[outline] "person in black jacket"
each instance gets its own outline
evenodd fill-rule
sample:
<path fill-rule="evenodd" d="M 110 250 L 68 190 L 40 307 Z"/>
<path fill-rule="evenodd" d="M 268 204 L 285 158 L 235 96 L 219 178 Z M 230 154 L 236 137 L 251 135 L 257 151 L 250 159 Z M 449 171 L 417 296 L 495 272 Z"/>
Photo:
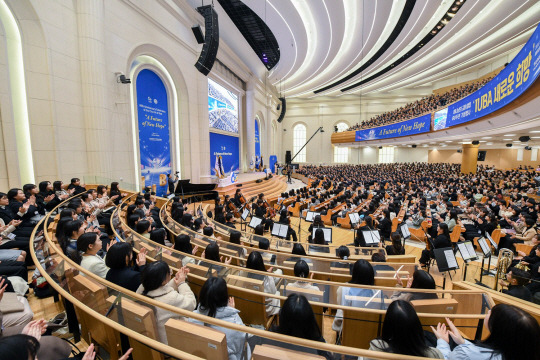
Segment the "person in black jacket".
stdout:
<path fill-rule="evenodd" d="M 81 193 L 86 191 L 86 189 L 83 184 L 82 186 L 79 178 L 72 178 L 69 187 L 68 185 L 68 190 L 74 189 L 74 191 L 72 195 L 77 195 Z"/>
<path fill-rule="evenodd" d="M 422 250 L 422 254 L 419 261 L 422 266 L 427 266 L 429 259 L 434 257 L 434 253 L 433 250 L 439 248 L 452 247 L 452 245 L 449 232 L 448 227 L 445 223 L 439 223 L 437 230 L 437 237 L 433 241 L 434 249 L 428 250 Z"/>
<path fill-rule="evenodd" d="M 34 228 L 36 221 L 32 219 L 35 216 L 40 214 L 36 205 L 36 199 L 33 195 L 27 200 L 22 190 L 17 188 L 14 188 L 9 190 L 7 194 L 7 198 L 9 202 L 8 208 L 11 212 L 12 216 L 10 221 L 13 219 L 22 220 L 18 230 L 24 227 Z M 25 236 L 30 236 L 31 232 Z"/>
<path fill-rule="evenodd" d="M 356 234 L 354 242 L 354 246 L 357 247 L 367 247 L 363 234 L 363 231 L 377 231 L 377 227 L 373 224 L 373 219 L 370 217 L 372 216 L 368 216 L 364 218 L 365 224 L 365 225 L 357 228 L 356 230 Z M 358 250 L 357 253 L 358 255 Z"/>
<path fill-rule="evenodd" d="M 267 212 L 266 208 L 264 208 L 263 204 L 263 200 L 259 199 L 258 199 L 255 205 L 254 203 L 253 205 L 255 209 L 255 216 L 264 220 L 261 222 L 264 226 L 265 231 L 267 231 L 272 228 L 273 224 L 273 221 L 267 216 Z"/>
<path fill-rule="evenodd" d="M 133 250 L 131 244 L 124 242 L 119 242 L 111 246 L 104 261 L 109 269 L 106 275 L 106 280 L 125 288 L 135 292 L 141 283 L 141 273 L 145 266 L 146 262 L 146 249 L 142 248 L 135 260 L 136 264 L 135 268 L 131 266 L 133 258 Z"/>
<path fill-rule="evenodd" d="M 527 301 L 532 301 L 532 295 L 529 289 L 525 285 L 529 283 L 531 277 L 529 273 L 523 270 L 511 267 L 506 275 L 506 281 L 508 284 L 508 289 L 501 292 Z M 502 279 L 500 281 L 502 285 L 505 285 Z"/>
<path fill-rule="evenodd" d="M 382 238 L 387 239 L 391 238 L 390 237 L 391 232 L 392 228 L 392 222 L 390 219 L 390 212 L 388 209 L 384 209 L 386 210 L 383 210 L 383 217 L 380 221 L 378 227 Z"/>

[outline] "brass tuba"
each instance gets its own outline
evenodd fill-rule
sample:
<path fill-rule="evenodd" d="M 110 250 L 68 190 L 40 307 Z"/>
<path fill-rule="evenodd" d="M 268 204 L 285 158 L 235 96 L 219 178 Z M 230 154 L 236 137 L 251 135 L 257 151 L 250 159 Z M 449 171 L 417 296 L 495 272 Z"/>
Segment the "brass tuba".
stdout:
<path fill-rule="evenodd" d="M 500 248 L 497 263 L 495 279 L 494 290 L 497 290 L 498 284 L 499 279 L 506 279 L 506 274 L 510 266 L 511 266 L 514 254 L 511 250 L 504 248 Z"/>

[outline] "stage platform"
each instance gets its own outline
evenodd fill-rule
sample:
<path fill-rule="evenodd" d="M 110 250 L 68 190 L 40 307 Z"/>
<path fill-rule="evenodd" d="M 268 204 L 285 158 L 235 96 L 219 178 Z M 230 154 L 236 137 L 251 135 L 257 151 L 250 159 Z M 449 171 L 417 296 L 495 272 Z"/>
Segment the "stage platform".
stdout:
<path fill-rule="evenodd" d="M 257 195 L 263 192 L 268 199 L 276 197 L 287 190 L 286 177 L 284 176 L 273 176 L 272 178 L 265 180 L 265 172 L 255 172 L 253 173 L 248 173 L 238 174 L 237 181 L 234 183 L 224 186 L 215 188 L 220 196 L 228 195 L 233 196 L 238 188 L 242 189 L 242 192 L 247 199 Z"/>

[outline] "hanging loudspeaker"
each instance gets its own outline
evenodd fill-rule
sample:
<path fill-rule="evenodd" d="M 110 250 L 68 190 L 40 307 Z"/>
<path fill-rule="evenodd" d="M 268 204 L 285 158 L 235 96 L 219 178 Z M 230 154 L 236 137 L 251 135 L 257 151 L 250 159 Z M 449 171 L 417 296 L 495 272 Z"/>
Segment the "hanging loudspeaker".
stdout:
<path fill-rule="evenodd" d="M 211 5 L 198 7 L 197 10 L 205 18 L 205 32 L 204 43 L 198 60 L 195 66 L 206 77 L 212 68 L 215 61 L 219 45 L 219 35 L 218 16 L 217 14 Z"/>
<path fill-rule="evenodd" d="M 286 109 L 286 99 L 284 98 L 279 98 L 279 99 L 281 102 L 281 113 L 278 119 L 277 120 L 280 124 L 283 120 L 285 115 Z"/>

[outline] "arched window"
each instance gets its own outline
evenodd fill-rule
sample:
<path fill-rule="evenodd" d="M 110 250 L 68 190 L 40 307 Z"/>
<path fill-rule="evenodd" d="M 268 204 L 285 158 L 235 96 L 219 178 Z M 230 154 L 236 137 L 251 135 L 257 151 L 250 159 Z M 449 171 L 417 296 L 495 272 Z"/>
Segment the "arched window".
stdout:
<path fill-rule="evenodd" d="M 338 130 L 338 132 L 340 132 L 347 131 L 349 128 L 349 124 L 348 126 L 345 122 L 341 122 L 336 125 L 336 126 Z"/>
<path fill-rule="evenodd" d="M 293 133 L 293 152 L 292 157 L 303 147 L 306 142 L 306 126 L 302 124 L 298 124 L 294 126 Z M 295 159 L 295 162 L 306 162 L 306 148 L 304 147 L 300 153 L 299 153 Z"/>
<path fill-rule="evenodd" d="M 334 163 L 348 163 L 349 149 L 348 147 L 344 147 L 334 146 Z M 349 127 L 345 122 L 341 122 L 336 125 L 338 133 L 339 132 L 347 131 Z"/>

